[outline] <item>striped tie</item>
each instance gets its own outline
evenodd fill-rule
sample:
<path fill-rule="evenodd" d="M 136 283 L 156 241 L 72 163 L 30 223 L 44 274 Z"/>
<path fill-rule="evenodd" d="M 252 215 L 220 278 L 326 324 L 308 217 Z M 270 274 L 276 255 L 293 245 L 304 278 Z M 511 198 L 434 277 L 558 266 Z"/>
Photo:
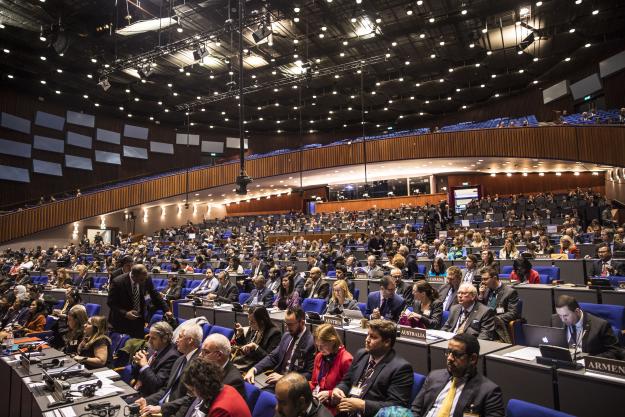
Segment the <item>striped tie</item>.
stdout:
<path fill-rule="evenodd" d="M 140 305 L 141 307 L 140 300 L 140 292 L 139 285 L 135 283 L 133 283 L 133 290 L 132 288 L 133 296 L 133 309 L 138 312 L 140 313 Z"/>

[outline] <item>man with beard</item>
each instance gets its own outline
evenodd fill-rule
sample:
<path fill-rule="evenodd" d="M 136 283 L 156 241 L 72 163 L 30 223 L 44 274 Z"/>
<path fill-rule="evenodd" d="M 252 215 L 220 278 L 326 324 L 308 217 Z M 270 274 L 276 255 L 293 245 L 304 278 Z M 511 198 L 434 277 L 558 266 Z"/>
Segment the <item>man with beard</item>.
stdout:
<path fill-rule="evenodd" d="M 480 345 L 476 337 L 466 333 L 456 335 L 449 341 L 446 353 L 447 361 L 447 369 L 434 370 L 429 375 L 414 401 L 411 409 L 415 417 L 446 417 L 468 415 L 474 415 L 484 417 L 504 417 L 504 410 L 501 389 L 493 382 L 477 372 Z"/>

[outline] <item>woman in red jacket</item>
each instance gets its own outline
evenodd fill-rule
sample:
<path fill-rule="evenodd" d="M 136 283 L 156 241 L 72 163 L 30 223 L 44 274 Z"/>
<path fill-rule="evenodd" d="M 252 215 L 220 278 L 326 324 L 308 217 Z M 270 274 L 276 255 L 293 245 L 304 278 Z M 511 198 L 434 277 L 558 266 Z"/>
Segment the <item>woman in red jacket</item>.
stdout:
<path fill-rule="evenodd" d="M 333 326 L 329 324 L 323 324 L 316 328 L 314 335 L 314 339 L 318 352 L 315 357 L 313 370 L 310 385 L 316 398 L 330 410 L 334 416 L 339 411 L 329 406 L 329 402 L 332 391 L 345 375 L 350 367 L 353 359 L 352 355 L 345 349 L 339 336 Z"/>

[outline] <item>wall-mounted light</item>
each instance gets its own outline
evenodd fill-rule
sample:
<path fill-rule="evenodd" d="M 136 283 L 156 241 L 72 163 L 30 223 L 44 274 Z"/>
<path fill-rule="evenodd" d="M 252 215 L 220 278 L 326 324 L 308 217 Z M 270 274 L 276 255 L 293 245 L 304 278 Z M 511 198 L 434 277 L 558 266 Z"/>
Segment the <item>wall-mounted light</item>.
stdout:
<path fill-rule="evenodd" d="M 146 223 L 148 222 L 148 209 L 146 208 L 144 208 L 144 211 L 143 222 Z"/>
<path fill-rule="evenodd" d="M 164 218 L 166 215 L 166 206 L 161 206 L 161 218 Z"/>
<path fill-rule="evenodd" d="M 101 219 L 100 229 L 104 230 L 105 228 L 106 230 L 106 225 L 105 216 L 103 215 L 102 214 Z"/>

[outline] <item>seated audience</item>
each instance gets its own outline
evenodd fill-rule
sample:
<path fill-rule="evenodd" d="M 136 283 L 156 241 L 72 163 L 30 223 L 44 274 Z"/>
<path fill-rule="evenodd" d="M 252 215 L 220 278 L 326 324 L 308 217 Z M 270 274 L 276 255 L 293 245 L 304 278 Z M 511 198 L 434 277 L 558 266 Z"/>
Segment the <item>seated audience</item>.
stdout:
<path fill-rule="evenodd" d="M 512 271 L 510 275 L 510 280 L 513 282 L 525 282 L 529 284 L 540 284 L 540 276 L 536 270 L 532 269 L 532 265 L 530 261 L 526 257 L 522 256 L 513 261 Z"/>
<path fill-rule="evenodd" d="M 599 259 L 591 263 L 590 266 L 589 276 L 625 276 L 625 263 L 615 261 L 612 257 L 612 253 L 607 243 L 602 243 L 597 246 L 597 254 Z"/>
<path fill-rule="evenodd" d="M 251 292 L 249 297 L 244 302 L 244 304 L 252 306 L 260 305 L 264 305 L 266 307 L 271 307 L 273 302 L 274 293 L 265 286 L 265 279 L 261 274 L 253 279 L 254 287 L 255 287 Z"/>
<path fill-rule="evenodd" d="M 549 237 L 545 235 L 543 235 L 539 237 L 539 245 L 536 251 L 536 254 L 543 255 L 549 255 L 553 254 L 555 250 L 551 244 Z"/>
<path fill-rule="evenodd" d="M 478 269 L 488 268 L 492 268 L 496 270 L 499 270 L 499 262 L 495 261 L 493 252 L 489 250 L 483 250 L 481 253 L 481 261 L 478 265 Z"/>
<path fill-rule="evenodd" d="M 161 295 L 164 300 L 167 301 L 177 300 L 181 298 L 182 290 L 186 283 L 186 278 L 177 274 L 169 274 L 167 284 L 165 288 L 161 291 Z"/>
<path fill-rule="evenodd" d="M 569 258 L 576 259 L 580 256 L 579 247 L 578 249 L 573 240 L 570 236 L 565 235 L 560 238 L 560 252 L 558 253 L 564 254 L 568 254 Z"/>
<path fill-rule="evenodd" d="M 280 271 L 278 267 L 271 267 L 268 272 L 267 282 L 267 286 L 272 292 L 276 293 L 279 289 L 281 285 L 282 281 Z M 295 280 L 295 274 L 290 274 L 293 275 Z"/>
<path fill-rule="evenodd" d="M 443 326 L 441 330 L 460 334 L 465 332 L 484 340 L 493 340 L 495 337 L 495 330 L 494 311 L 477 301 L 477 290 L 472 284 L 462 283 L 458 290 L 458 304 L 451 308 L 447 322 Z"/>
<path fill-rule="evenodd" d="M 332 415 L 328 410 L 313 393 L 306 378 L 292 371 L 280 379 L 276 385 L 275 393 L 276 397 L 276 417 L 331 417 Z"/>
<path fill-rule="evenodd" d="M 310 387 L 313 391 L 314 396 L 318 399 L 320 403 L 326 405 L 334 415 L 338 412 L 330 404 L 330 400 L 332 396 L 332 391 L 343 378 L 349 369 L 353 359 L 352 355 L 345 348 L 335 328 L 329 324 L 323 324 L 315 329 L 314 337 L 317 353 L 315 357 Z"/>
<path fill-rule="evenodd" d="M 244 379 L 253 384 L 255 376 L 266 371 L 271 371 L 266 380 L 267 384 L 274 385 L 285 374 L 292 371 L 302 373 L 308 380 L 311 376 L 315 352 L 314 340 L 307 327 L 305 321 L 305 313 L 301 308 L 297 307 L 286 311 L 284 323 L 287 329 L 278 346 L 265 357 L 251 368 L 245 375 Z"/>
<path fill-rule="evenodd" d="M 462 271 L 459 267 L 455 266 L 450 266 L 447 270 L 446 284 L 439 288 L 439 301 L 441 301 L 443 305 L 443 311 L 449 311 L 451 307 L 458 303 L 457 292 L 461 282 L 462 275 Z"/>
<path fill-rule="evenodd" d="M 73 355 L 77 354 L 78 346 L 84 337 L 84 329 L 88 319 L 86 308 L 82 304 L 77 304 L 70 309 L 67 315 L 67 326 L 64 333 L 61 335 L 60 339 L 62 343 L 62 352 L 68 355 Z"/>
<path fill-rule="evenodd" d="M 480 276 L 478 266 L 478 259 L 476 255 L 471 254 L 466 257 L 465 264 L 466 268 L 462 270 L 462 282 L 470 283 L 475 285 L 476 283 L 480 281 Z"/>
<path fill-rule="evenodd" d="M 74 279 L 75 287 L 84 290 L 90 290 L 93 286 L 93 275 L 89 275 L 87 266 L 82 264 L 77 266 L 76 271 L 78 271 L 78 276 Z"/>
<path fill-rule="evenodd" d="M 367 318 L 372 319 L 380 319 L 380 318 L 397 322 L 404 307 L 404 301 L 400 296 L 396 294 L 396 285 L 394 279 L 388 276 L 384 276 L 380 281 L 380 290 L 372 292 L 368 296 L 366 312 L 365 314 Z"/>
<path fill-rule="evenodd" d="M 225 269 L 225 271 L 231 274 L 241 275 L 245 272 L 243 268 L 240 264 L 240 260 L 239 258 L 235 256 L 231 256 L 229 260 L 228 266 Z"/>
<path fill-rule="evenodd" d="M 367 265 L 361 269 L 367 273 L 368 279 L 376 279 L 380 278 L 383 274 L 383 269 L 376 263 L 377 259 L 375 255 L 369 255 L 367 259 Z"/>
<path fill-rule="evenodd" d="M 224 375 L 224 370 L 216 363 L 205 358 L 194 358 L 186 368 L 182 377 L 182 383 L 194 398 L 191 402 L 184 417 L 251 417 L 251 412 L 243 396 L 234 388 L 223 381 Z"/>
<path fill-rule="evenodd" d="M 428 276 L 433 277 L 445 277 L 446 275 L 446 267 L 442 257 L 436 257 L 432 262 L 430 268 L 428 272 Z"/>
<path fill-rule="evenodd" d="M 279 289 L 277 296 L 273 302 L 273 306 L 277 307 L 281 310 L 285 310 L 289 308 L 295 307 L 300 305 L 300 298 L 298 292 L 294 288 L 294 280 L 292 276 L 284 276 L 282 279 L 282 284 Z"/>
<path fill-rule="evenodd" d="M 133 388 L 137 390 L 141 396 L 145 397 L 154 393 L 166 383 L 175 361 L 177 360 L 180 355 L 172 341 L 173 337 L 173 329 L 166 321 L 159 321 L 152 325 L 147 336 L 149 351 L 140 350 L 135 353 L 132 362 Z"/>
<path fill-rule="evenodd" d="M 239 291 L 236 285 L 231 282 L 228 272 L 222 271 L 218 275 L 218 279 L 219 285 L 215 291 L 206 295 L 207 299 L 217 302 L 230 304 L 238 301 L 239 295 Z"/>
<path fill-rule="evenodd" d="M 518 309 L 519 296 L 516 290 L 512 287 L 501 282 L 497 272 L 493 269 L 483 269 L 481 273 L 482 281 L 480 286 L 478 300 L 494 312 L 495 331 L 500 341 L 507 343 L 511 343 L 511 337 L 508 330 L 508 324 L 513 321 L 519 318 Z"/>
<path fill-rule="evenodd" d="M 501 389 L 494 383 L 479 373 L 477 369 L 480 347 L 477 339 L 472 335 L 465 333 L 456 335 L 449 341 L 446 353 L 447 363 L 447 369 L 433 370 L 427 377 L 422 388 L 413 402 L 411 407 L 414 417 L 465 416 L 504 417 L 504 407 Z"/>
<path fill-rule="evenodd" d="M 552 326 L 557 327 L 563 327 L 570 348 L 583 353 L 593 356 L 597 356 L 621 360 L 625 360 L 625 353 L 613 332 L 611 325 L 605 320 L 582 310 L 574 297 L 567 295 L 560 295 L 555 304 L 556 314 L 552 318 Z"/>
<path fill-rule="evenodd" d="M 323 282 L 322 275 L 322 270 L 318 267 L 314 267 L 310 269 L 310 274 L 309 278 L 305 282 L 303 291 L 301 294 L 301 298 L 310 298 L 327 299 L 330 294 L 330 287 L 329 283 Z"/>
<path fill-rule="evenodd" d="M 442 323 L 443 303 L 438 298 L 438 293 L 426 280 L 419 280 L 413 284 L 412 288 L 414 300 L 412 304 L 412 311 L 405 310 L 400 318 L 399 324 L 414 327 L 429 329 L 439 329 Z"/>
<path fill-rule="evenodd" d="M 240 370 L 246 371 L 256 363 L 260 361 L 276 348 L 280 342 L 281 336 L 281 332 L 270 318 L 266 308 L 263 306 L 250 307 L 248 313 L 249 327 L 246 333 L 240 323 L 235 323 L 235 336 L 234 340 L 235 354 L 233 362 Z"/>
<path fill-rule="evenodd" d="M 189 293 L 188 297 L 203 296 L 212 293 L 216 290 L 219 284 L 218 279 L 214 275 L 212 268 L 208 268 L 205 273 L 205 276 L 202 280 L 200 284 L 196 287 Z"/>
<path fill-rule="evenodd" d="M 504 242 L 504 246 L 499 253 L 499 259 L 517 259 L 520 255 L 520 253 L 516 246 L 514 239 L 510 238 L 506 238 Z"/>
<path fill-rule="evenodd" d="M 327 305 L 326 314 L 335 315 L 342 315 L 344 310 L 355 310 L 359 308 L 357 300 L 353 299 L 352 293 L 351 293 L 345 280 L 338 280 L 334 282 L 333 287 L 332 295 Z"/>
<path fill-rule="evenodd" d="M 395 324 L 386 320 L 370 320 L 364 348 L 357 352 L 349 369 L 345 376 L 333 391 L 330 403 L 341 413 L 349 413 L 366 417 L 374 417 L 381 408 L 392 406 L 408 407 L 410 401 L 413 384 L 413 370 L 410 364 L 395 352 L 394 347 L 397 335 L 397 329 Z"/>
<path fill-rule="evenodd" d="M 14 337 L 22 337 L 26 336 L 30 333 L 43 332 L 46 322 L 47 308 L 43 300 L 39 299 L 31 301 L 24 325 L 22 326 L 18 324 L 13 326 Z"/>
<path fill-rule="evenodd" d="M 203 342 L 200 350 L 199 357 L 217 365 L 223 370 L 223 375 L 222 382 L 232 387 L 245 399 L 245 393 L 244 382 L 240 372 L 231 360 L 231 343 L 223 334 L 215 333 L 207 336 Z"/>
<path fill-rule="evenodd" d="M 11 331 L 15 328 L 22 327 L 26 322 L 29 311 L 30 301 L 28 298 L 16 297 L 13 303 L 9 308 L 2 319 L 2 331 L 0 331 L 0 341 L 4 340 L 7 336 L 7 332 Z"/>
<path fill-rule="evenodd" d="M 107 335 L 107 322 L 106 317 L 100 316 L 93 316 L 88 319 L 84 326 L 84 334 L 83 339 L 78 346 L 76 351 L 77 355 L 73 359 L 85 365 L 88 369 L 92 369 L 106 366 L 109 360 L 110 355 L 111 341 Z"/>
<path fill-rule="evenodd" d="M 349 291 L 353 294 L 355 287 L 355 283 L 353 279 L 353 272 L 348 272 L 347 267 L 344 265 L 340 264 L 336 266 L 336 280 L 342 280 L 346 281 Z"/>

